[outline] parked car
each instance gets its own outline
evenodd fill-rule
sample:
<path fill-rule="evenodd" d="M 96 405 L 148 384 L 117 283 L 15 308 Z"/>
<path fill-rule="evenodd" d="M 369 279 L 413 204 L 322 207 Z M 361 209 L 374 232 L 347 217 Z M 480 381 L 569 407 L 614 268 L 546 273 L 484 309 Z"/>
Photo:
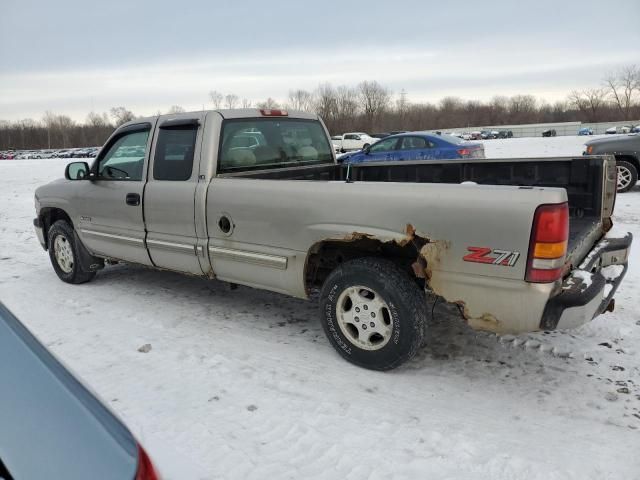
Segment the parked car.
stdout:
<path fill-rule="evenodd" d="M 504 139 L 505 138 L 512 138 L 513 136 L 513 132 L 510 130 L 499 130 L 497 139 L 498 138 Z"/>
<path fill-rule="evenodd" d="M 342 153 L 351 151 L 360 150 L 369 146 L 379 140 L 379 139 L 372 137 L 365 133 L 361 132 L 356 132 L 352 133 L 345 133 L 342 137 L 341 146 L 340 150 Z"/>
<path fill-rule="evenodd" d="M 459 138 L 446 134 L 435 134 L 424 132 L 413 132 L 390 136 L 361 151 L 349 154 L 339 159 L 345 163 L 355 163 L 389 161 L 443 160 L 448 159 L 475 158 L 484 158 L 484 145 L 480 143 L 467 142 Z"/>
<path fill-rule="evenodd" d="M 4 305 L 0 304 L 0 383 L 3 387 L 0 397 L 0 422 L 2 433 L 0 443 L 0 479 L 50 479 L 83 480 L 95 478 L 158 480 L 158 473 L 144 450 L 124 424 L 88 389 L 52 355 Z"/>
<path fill-rule="evenodd" d="M 579 129 L 578 134 L 580 136 L 589 136 L 594 134 L 594 132 L 592 128 L 588 127 L 583 127 Z"/>
<path fill-rule="evenodd" d="M 86 152 L 87 158 L 94 158 L 96 157 L 99 150 L 99 147 L 93 147 L 89 149 L 88 148 Z"/>
<path fill-rule="evenodd" d="M 640 133 L 640 125 L 636 125 L 638 126 L 635 126 L 631 129 L 631 133 Z"/>
<path fill-rule="evenodd" d="M 71 158 L 73 152 L 71 151 L 73 150 L 66 149 L 62 149 L 60 150 L 59 150 L 54 154 L 55 158 Z"/>
<path fill-rule="evenodd" d="M 484 130 L 480 132 L 480 135 L 481 139 L 493 139 L 497 138 L 497 132 L 489 130 Z"/>
<path fill-rule="evenodd" d="M 342 136 L 340 135 L 333 135 L 335 136 L 331 136 L 331 140 L 333 148 L 335 153 L 337 153 L 341 152 L 342 148 Z"/>
<path fill-rule="evenodd" d="M 422 346 L 427 316 L 425 290 L 455 303 L 471 328 L 507 333 L 573 328 L 614 307 L 613 298 L 625 272 L 632 236 L 615 229 L 605 235 L 615 204 L 615 163 L 612 157 L 588 157 L 574 176 L 575 158 L 481 160 L 475 159 L 377 163 L 336 164 L 327 130 L 317 115 L 303 112 L 240 109 L 186 113 L 135 120 L 117 128 L 90 167 L 84 160 L 68 164 L 63 179 L 43 185 L 35 191 L 35 233 L 60 280 L 74 285 L 92 280 L 107 263 L 128 262 L 251 286 L 305 299 L 318 290 L 320 320 L 330 343 L 346 360 L 369 369 L 388 370 L 408 361 Z M 232 150 L 234 138 L 249 131 L 263 131 L 266 145 Z M 117 156 L 124 145 L 141 147 L 145 153 L 140 157 Z M 396 138 L 412 137 L 420 142 L 421 135 L 412 133 Z M 296 132 L 294 144 L 284 140 Z M 623 265 L 620 269 L 604 269 L 610 265 Z"/>
<path fill-rule="evenodd" d="M 478 140 L 482 139 L 482 132 L 480 131 L 473 131 L 471 132 L 470 133 L 470 140 Z"/>
<path fill-rule="evenodd" d="M 611 127 L 605 130 L 605 134 L 622 134 L 631 133 L 631 131 L 633 127 L 630 125 L 626 125 L 622 126 L 617 126 Z"/>
<path fill-rule="evenodd" d="M 640 136 L 634 134 L 611 138 L 598 138 L 591 140 L 585 144 L 585 155 L 598 155 L 609 154 L 615 156 L 617 169 L 617 191 L 621 193 L 631 190 L 637 183 L 640 170 Z"/>
<path fill-rule="evenodd" d="M 547 129 L 542 132 L 542 137 L 555 137 L 556 135 L 556 130 L 554 129 Z"/>

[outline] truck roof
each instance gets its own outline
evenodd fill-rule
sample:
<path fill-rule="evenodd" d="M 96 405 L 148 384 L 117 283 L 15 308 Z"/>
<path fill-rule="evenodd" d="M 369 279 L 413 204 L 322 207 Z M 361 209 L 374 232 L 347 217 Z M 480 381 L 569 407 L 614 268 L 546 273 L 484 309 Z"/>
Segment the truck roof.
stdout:
<path fill-rule="evenodd" d="M 292 118 L 318 120 L 318 114 L 300 111 L 279 109 L 272 109 L 273 112 L 279 111 L 287 113 L 282 115 L 265 115 L 263 112 L 269 111 L 269 109 L 247 108 L 241 109 L 230 109 L 202 110 L 160 115 L 138 118 L 124 124 L 119 127 L 136 124 L 144 122 L 150 122 L 156 119 L 181 118 L 192 118 L 194 114 L 212 113 L 215 112 L 219 114 L 225 119 L 250 118 Z"/>

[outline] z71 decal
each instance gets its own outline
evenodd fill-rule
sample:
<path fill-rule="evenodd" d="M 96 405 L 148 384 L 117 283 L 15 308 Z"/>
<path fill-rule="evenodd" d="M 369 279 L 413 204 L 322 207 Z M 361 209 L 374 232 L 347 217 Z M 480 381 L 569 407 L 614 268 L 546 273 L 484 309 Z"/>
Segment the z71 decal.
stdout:
<path fill-rule="evenodd" d="M 516 263 L 521 253 L 510 251 L 493 249 L 486 247 L 467 247 L 468 251 L 473 252 L 463 257 L 463 261 L 499 265 L 513 267 Z"/>

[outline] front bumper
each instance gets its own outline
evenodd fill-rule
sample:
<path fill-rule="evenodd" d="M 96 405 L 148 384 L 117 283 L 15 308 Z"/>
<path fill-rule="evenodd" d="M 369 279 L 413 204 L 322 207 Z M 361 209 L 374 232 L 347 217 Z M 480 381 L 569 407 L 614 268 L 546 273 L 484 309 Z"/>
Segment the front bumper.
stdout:
<path fill-rule="evenodd" d="M 33 221 L 35 232 L 38 239 L 41 245 L 44 250 L 47 250 L 47 247 L 46 242 L 44 236 L 44 228 L 42 222 L 39 218 L 35 218 Z"/>
<path fill-rule="evenodd" d="M 621 235 L 609 232 L 591 251 L 578 267 L 570 272 L 563 282 L 561 293 L 551 298 L 546 304 L 540 325 L 541 329 L 545 330 L 574 328 L 588 322 L 608 309 L 613 307 L 613 298 L 628 268 L 628 257 L 632 241 L 632 234 L 628 232 Z"/>

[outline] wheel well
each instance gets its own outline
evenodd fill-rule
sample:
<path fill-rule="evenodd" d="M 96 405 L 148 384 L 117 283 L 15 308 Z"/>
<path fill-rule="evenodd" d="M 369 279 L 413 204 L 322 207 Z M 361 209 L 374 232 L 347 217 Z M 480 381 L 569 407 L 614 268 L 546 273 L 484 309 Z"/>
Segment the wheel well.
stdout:
<path fill-rule="evenodd" d="M 48 247 L 48 231 L 55 222 L 59 220 L 66 220 L 73 228 L 73 223 L 71 219 L 67 213 L 63 210 L 58 208 L 43 208 L 40 213 L 39 217 L 42 223 L 45 243 L 45 247 L 49 248 Z"/>
<path fill-rule="evenodd" d="M 308 292 L 317 288 L 321 288 L 325 280 L 332 271 L 341 264 L 352 259 L 367 257 L 376 257 L 388 259 L 405 271 L 424 288 L 425 282 L 424 275 L 416 272 L 424 272 L 425 263 L 421 261 L 420 249 L 429 241 L 413 234 L 405 242 L 390 241 L 384 242 L 368 236 L 354 234 L 354 238 L 339 240 L 324 240 L 313 245 L 308 254 L 305 269 L 305 287 Z"/>
<path fill-rule="evenodd" d="M 628 162 L 635 166 L 636 169 L 639 174 L 640 172 L 640 162 L 637 157 L 636 157 L 632 155 L 617 155 L 615 156 L 616 160 L 623 160 Z"/>

